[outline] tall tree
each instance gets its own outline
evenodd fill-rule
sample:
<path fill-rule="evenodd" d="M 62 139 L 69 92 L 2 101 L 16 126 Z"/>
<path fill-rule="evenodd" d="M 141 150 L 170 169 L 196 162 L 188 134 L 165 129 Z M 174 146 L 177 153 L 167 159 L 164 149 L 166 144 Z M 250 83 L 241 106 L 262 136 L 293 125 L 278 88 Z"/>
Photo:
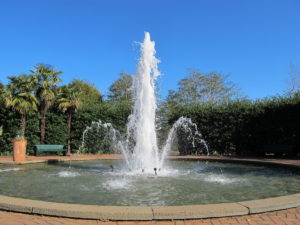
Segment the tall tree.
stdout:
<path fill-rule="evenodd" d="M 5 107 L 10 108 L 15 111 L 20 115 L 20 132 L 19 134 L 23 139 L 25 135 L 26 121 L 26 117 L 30 114 L 37 110 L 38 101 L 34 93 L 38 80 L 36 76 L 21 75 L 19 76 L 13 76 L 7 77 L 10 81 L 8 85 L 2 89 L 1 94 L 1 98 L 4 103 Z"/>
<path fill-rule="evenodd" d="M 225 75 L 211 72 L 212 73 L 201 73 L 194 70 L 189 73 L 189 75 L 178 82 L 179 87 L 177 91 L 170 90 L 167 99 L 168 103 L 173 104 L 184 104 L 207 103 L 211 103 L 213 104 L 222 102 L 226 102 L 232 98 L 240 96 L 240 91 L 234 83 L 228 80 L 229 75 Z"/>
<path fill-rule="evenodd" d="M 82 80 L 76 79 L 74 79 L 69 85 L 69 87 L 82 90 L 81 91 L 81 95 L 83 100 L 82 103 L 81 108 L 83 109 L 90 108 L 94 108 L 96 103 L 97 104 L 98 104 L 102 102 L 103 95 L 102 97 L 102 95 L 98 89 L 94 87 L 94 85 L 88 82 Z"/>
<path fill-rule="evenodd" d="M 34 69 L 30 71 L 32 74 L 38 77 L 38 83 L 39 85 L 36 93 L 40 104 L 39 110 L 40 112 L 40 143 L 45 143 L 45 139 L 46 119 L 46 115 L 47 111 L 49 108 L 53 103 L 56 97 L 57 88 L 56 86 L 61 80 L 58 76 L 63 73 L 62 71 L 58 71 L 53 67 L 49 65 L 41 64 L 37 64 L 34 68 Z"/>
<path fill-rule="evenodd" d="M 81 90 L 73 87 L 68 86 L 64 86 L 60 88 L 58 99 L 58 106 L 60 110 L 67 113 L 67 125 L 68 139 L 67 154 L 70 155 L 71 153 L 71 134 L 72 116 L 80 107 L 82 102 L 82 98 L 81 94 L 82 94 Z"/>
<path fill-rule="evenodd" d="M 2 90 L 4 89 L 4 86 L 0 81 L 0 93 L 1 91 Z"/>
<path fill-rule="evenodd" d="M 296 93 L 300 91 L 300 69 L 296 66 L 294 64 L 290 64 L 289 71 L 289 76 L 287 81 L 288 83 L 288 92 L 291 93 Z"/>
<path fill-rule="evenodd" d="M 132 85 L 132 76 L 128 74 L 122 72 L 121 74 L 120 72 L 120 76 L 109 88 L 108 99 L 111 101 L 117 102 L 124 101 L 129 101 L 129 103 L 132 99 L 132 93 L 131 89 Z"/>

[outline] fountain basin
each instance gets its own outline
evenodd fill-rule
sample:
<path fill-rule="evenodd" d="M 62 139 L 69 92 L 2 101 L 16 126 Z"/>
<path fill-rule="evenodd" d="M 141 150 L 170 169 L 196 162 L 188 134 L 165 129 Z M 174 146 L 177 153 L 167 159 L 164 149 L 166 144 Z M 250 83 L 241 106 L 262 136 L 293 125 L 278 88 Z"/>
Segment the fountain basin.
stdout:
<path fill-rule="evenodd" d="M 58 216 L 107 220 L 142 220 L 165 219 L 185 219 L 214 217 L 227 216 L 242 215 L 273 210 L 284 209 L 292 207 L 296 207 L 300 205 L 300 194 L 294 194 L 294 195 L 249 201 L 238 201 L 230 203 L 200 205 L 196 201 L 195 205 L 167 206 L 97 206 L 87 205 L 69 204 L 29 200 L 11 197 L 1 196 L 0 201 L 0 209 L 24 212 Z M 221 160 L 211 157 L 206 157 L 207 160 Z M 274 164 L 274 162 L 269 162 L 274 166 L 283 165 L 281 164 Z M 24 171 L 17 171 L 13 173 L 24 173 Z M 191 157 L 188 159 L 198 160 L 198 159 Z M 293 166 L 297 169 L 297 164 Z M 258 160 L 257 162 L 264 163 Z"/>
<path fill-rule="evenodd" d="M 140 221 L 151 220 L 196 219 L 230 216 L 238 216 L 291 208 L 300 206 L 300 193 L 292 195 L 266 199 L 233 203 L 213 204 L 206 205 L 172 206 L 143 207 L 125 206 L 100 206 L 88 205 L 68 204 L 48 202 L 2 196 L 0 196 L 0 209 L 10 211 L 35 214 L 52 216 L 87 219 L 112 220 L 136 220 Z"/>

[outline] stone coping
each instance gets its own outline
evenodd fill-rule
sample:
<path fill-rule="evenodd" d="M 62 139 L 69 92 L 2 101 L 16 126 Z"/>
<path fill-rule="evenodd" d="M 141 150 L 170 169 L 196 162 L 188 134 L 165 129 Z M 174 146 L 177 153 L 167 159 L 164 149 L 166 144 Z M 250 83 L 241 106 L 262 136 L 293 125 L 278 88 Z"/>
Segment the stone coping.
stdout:
<path fill-rule="evenodd" d="M 173 220 L 196 219 L 211 218 L 231 216 L 239 216 L 265 212 L 286 209 L 300 206 L 300 194 L 296 194 L 286 196 L 242 202 L 201 205 L 169 206 L 155 206 L 151 207 L 141 206 L 97 206 L 91 205 L 69 204 L 41 201 L 18 198 L 4 196 L 0 196 L 0 209 L 10 211 L 33 214 L 62 217 L 88 219 L 96 219 L 104 221 L 113 220 L 111 221 L 134 220 L 140 221 L 163 220 Z"/>
<path fill-rule="evenodd" d="M 106 221 L 108 220 L 117 221 L 127 220 L 132 221 L 136 220 L 139 221 L 189 219 L 198 219 L 231 216 L 239 216 L 291 208 L 300 206 L 300 193 L 296 194 L 278 197 L 240 202 L 202 205 L 167 206 L 155 206 L 151 207 L 141 206 L 100 206 L 92 205 L 70 204 L 50 202 L 26 199 L 3 196 L 0 195 L 0 209 L 10 211 L 42 215 L 63 217 L 89 219 L 96 219 Z M 271 160 L 230 158 L 226 157 L 198 157 L 190 156 L 188 157 L 168 157 L 171 159 L 215 160 L 257 163 L 269 163 L 273 164 L 294 166 L 300 168 L 300 161 L 296 160 L 281 160 L 277 161 Z M 45 162 L 45 160 L 34 160 L 29 163 Z M 103 159 L 121 158 L 119 157 L 99 157 Z M 100 159 L 94 157 L 83 159 L 85 160 Z M 57 159 L 57 161 L 69 161 L 70 159 L 65 160 Z M 83 160 L 78 158 L 70 160 Z"/>

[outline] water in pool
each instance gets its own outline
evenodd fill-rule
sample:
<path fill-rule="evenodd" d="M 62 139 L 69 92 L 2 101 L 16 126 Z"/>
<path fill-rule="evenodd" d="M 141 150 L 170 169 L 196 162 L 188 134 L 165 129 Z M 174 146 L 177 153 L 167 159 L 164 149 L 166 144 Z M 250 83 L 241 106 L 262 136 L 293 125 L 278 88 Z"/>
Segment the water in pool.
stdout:
<path fill-rule="evenodd" d="M 100 160 L 91 161 L 51 164 L 35 164 L 16 167 L 0 167 L 0 194 L 2 195 L 48 201 L 57 202 L 100 205 L 139 206 L 172 205 L 209 204 L 213 203 L 232 202 L 257 199 L 292 194 L 300 191 L 300 173 L 294 170 L 245 164 L 238 164 L 197 161 L 168 161 L 164 171 L 157 171 L 158 174 L 136 174 L 126 170 L 121 160 Z M 168 165 L 173 169 L 168 170 Z"/>

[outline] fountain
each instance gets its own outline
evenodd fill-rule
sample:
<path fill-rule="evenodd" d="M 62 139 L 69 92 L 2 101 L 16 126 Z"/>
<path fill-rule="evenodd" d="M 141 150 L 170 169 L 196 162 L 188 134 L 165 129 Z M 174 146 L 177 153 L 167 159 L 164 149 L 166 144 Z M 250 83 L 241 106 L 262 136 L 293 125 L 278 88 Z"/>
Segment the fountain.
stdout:
<path fill-rule="evenodd" d="M 155 56 L 155 43 L 150 40 L 150 34 L 146 31 L 144 41 L 141 45 L 141 51 L 136 73 L 133 80 L 133 94 L 134 104 L 133 113 L 129 118 L 127 129 L 127 137 L 135 143 L 132 153 L 132 158 L 130 166 L 133 171 L 141 171 L 144 169 L 144 173 L 153 173 L 153 169 L 159 166 L 160 159 L 158 150 L 155 126 L 156 105 L 155 90 L 155 80 L 160 74 L 157 67 L 159 61 Z M 128 153 L 124 156 L 128 158 Z"/>
<path fill-rule="evenodd" d="M 150 39 L 150 34 L 145 32 L 145 38 L 141 46 L 141 52 L 133 84 L 134 105 L 132 114 L 129 119 L 125 136 L 116 130 L 110 123 L 94 122 L 83 132 L 83 139 L 82 146 L 94 154 L 100 149 L 105 153 L 115 151 L 123 154 L 125 160 L 107 159 L 103 160 L 66 162 L 51 164 L 43 164 L 9 165 L 0 167 L 0 196 L 0 208 L 30 213 L 38 213 L 48 215 L 74 217 L 78 218 L 123 220 L 190 219 L 209 217 L 230 216 L 248 214 L 251 210 L 252 205 L 261 205 L 265 208 L 281 209 L 287 206 L 295 207 L 295 199 L 299 198 L 300 180 L 300 172 L 296 165 L 284 165 L 273 161 L 274 166 L 261 160 L 255 163 L 252 159 L 245 163 L 247 160 L 239 160 L 208 158 L 204 161 L 201 157 L 190 157 L 186 160 L 170 160 L 167 164 L 165 159 L 175 142 L 185 149 L 204 154 L 209 154 L 207 145 L 198 129 L 197 125 L 188 118 L 184 117 L 179 118 L 171 128 L 163 146 L 158 146 L 155 120 L 156 116 L 155 81 L 159 74 L 157 67 L 159 60 L 155 58 L 155 44 Z M 292 194 L 296 195 L 279 198 L 274 208 L 274 199 L 270 201 L 261 199 Z M 64 203 L 73 203 L 82 205 L 68 205 L 27 200 L 23 198 Z M 225 203 L 207 207 L 198 204 Z M 260 199 L 260 204 L 246 201 Z M 116 206 L 146 206 L 144 207 L 114 207 Z M 17 201 L 15 197 L 24 199 Z M 233 204 L 236 211 L 232 212 Z M 228 213 L 223 213 L 228 207 Z M 90 204 L 88 207 L 81 204 Z M 91 205 L 101 205 L 100 207 Z"/>
<path fill-rule="evenodd" d="M 129 116 L 129 120 L 127 127 L 126 141 L 120 137 L 120 132 L 114 129 L 110 123 L 93 122 L 91 127 L 87 127 L 83 134 L 83 146 L 88 147 L 87 136 L 89 132 L 99 132 L 99 129 L 106 130 L 106 135 L 98 138 L 103 143 L 108 138 L 112 148 L 123 154 L 128 168 L 134 173 L 140 173 L 153 174 L 155 168 L 163 171 L 164 161 L 178 132 L 181 132 L 180 137 L 187 139 L 183 142 L 188 142 L 192 143 L 192 147 L 199 147 L 199 143 L 204 147 L 206 155 L 208 152 L 208 147 L 197 127 L 189 118 L 182 117 L 177 120 L 169 132 L 166 142 L 161 151 L 159 151 L 157 140 L 156 127 L 156 108 L 157 110 L 155 91 L 155 81 L 160 74 L 158 67 L 159 60 L 155 56 L 155 42 L 151 41 L 149 32 L 145 32 L 144 42 L 140 44 L 141 48 L 136 74 L 133 77 L 133 102 L 134 100 L 133 113 Z M 91 141 L 91 145 L 93 148 L 101 147 L 96 145 L 94 141 Z M 96 131 L 91 128 L 94 126 L 98 127 Z"/>

